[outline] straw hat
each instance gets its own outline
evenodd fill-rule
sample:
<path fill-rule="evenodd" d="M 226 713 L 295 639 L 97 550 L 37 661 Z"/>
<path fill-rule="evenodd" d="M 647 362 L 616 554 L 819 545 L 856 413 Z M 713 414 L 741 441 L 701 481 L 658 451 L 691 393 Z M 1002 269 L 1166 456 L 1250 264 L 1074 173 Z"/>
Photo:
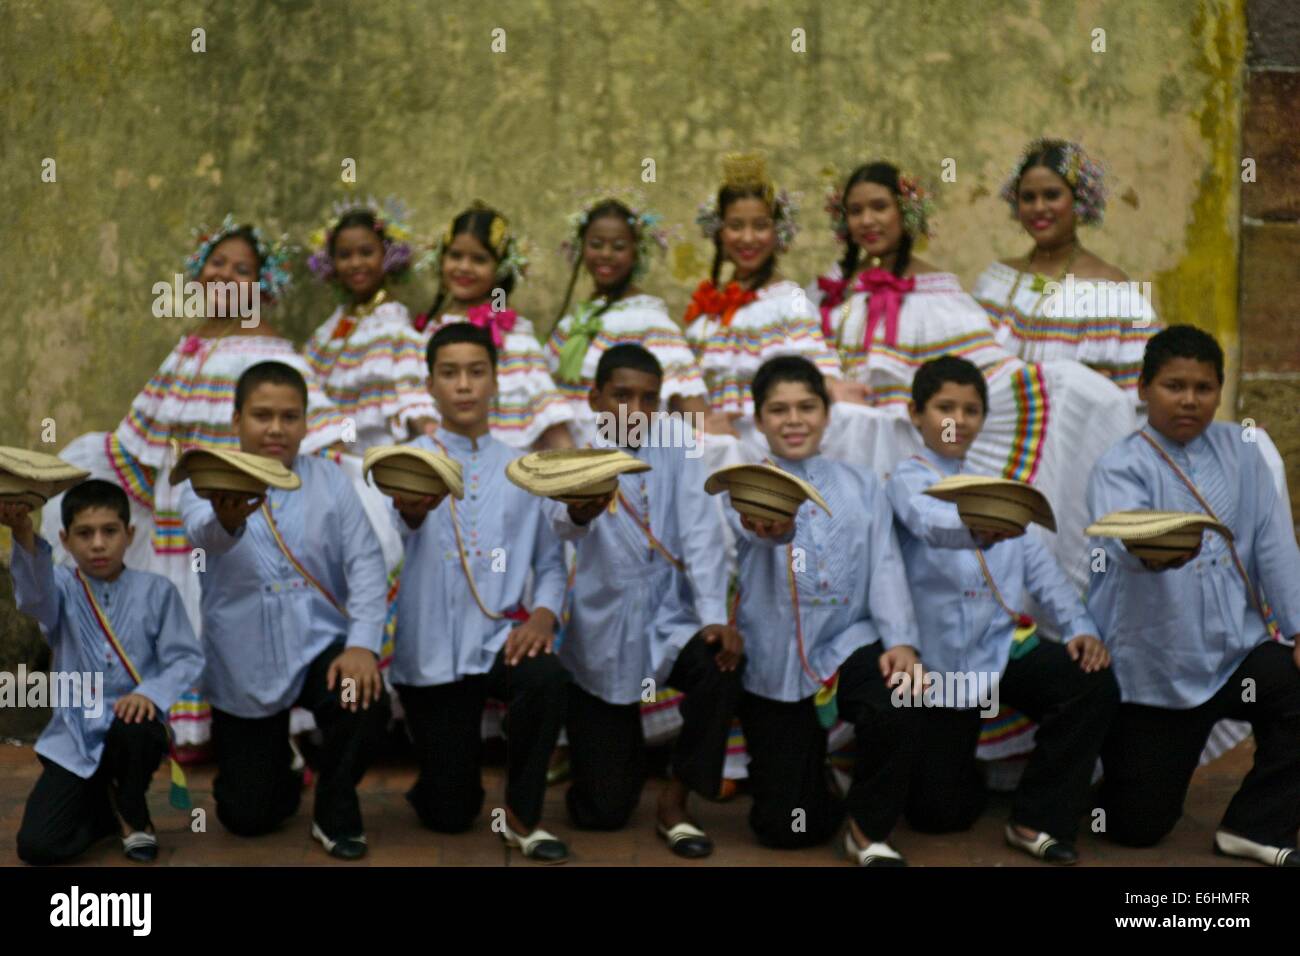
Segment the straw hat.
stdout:
<path fill-rule="evenodd" d="M 1007 479 L 965 474 L 959 474 L 948 477 L 925 489 L 925 493 L 941 500 L 957 503 L 962 522 L 975 531 L 992 533 L 1001 532 L 1022 533 L 1031 520 L 1053 531 L 1057 531 L 1054 515 L 1046 498 L 1038 489 L 1027 483 Z"/>
<path fill-rule="evenodd" d="M 704 486 L 707 493 L 716 494 L 725 490 L 729 492 L 732 506 L 740 513 L 763 521 L 783 521 L 794 516 L 804 501 L 810 499 L 828 514 L 832 512 L 815 487 L 806 481 L 773 465 L 759 464 L 745 464 L 722 468 L 708 477 Z"/>
<path fill-rule="evenodd" d="M 11 447 L 0 447 L 0 501 L 25 503 L 34 509 L 42 507 L 50 498 L 67 490 L 90 476 L 88 471 L 80 469 L 53 455 Z"/>
<path fill-rule="evenodd" d="M 1158 563 L 1165 563 L 1192 554 L 1201 543 L 1203 530 L 1213 529 L 1232 541 L 1233 535 L 1229 528 L 1204 514 L 1184 512 L 1130 510 L 1111 512 L 1084 530 L 1088 536 L 1112 537 L 1121 540 L 1129 551 L 1139 558 Z"/>
<path fill-rule="evenodd" d="M 373 481 L 380 491 L 392 497 L 408 497 L 441 496 L 449 492 L 457 499 L 464 498 L 461 464 L 446 455 L 411 446 L 392 445 L 373 447 L 366 451 L 363 462 L 363 478 L 373 473 Z"/>
<path fill-rule="evenodd" d="M 231 450 L 215 450 L 192 448 L 183 452 L 168 476 L 171 484 L 177 485 L 188 479 L 197 495 L 207 498 L 214 492 L 232 492 L 250 495 L 261 495 L 266 493 L 268 486 L 286 490 L 297 490 L 301 484 L 300 478 L 278 460 L 260 455 Z"/>
<path fill-rule="evenodd" d="M 510 462 L 506 469 L 506 477 L 515 484 L 534 495 L 555 498 L 567 504 L 582 504 L 609 494 L 617 489 L 619 475 L 650 471 L 650 465 L 621 450 L 612 449 L 565 449 L 531 453 Z"/>

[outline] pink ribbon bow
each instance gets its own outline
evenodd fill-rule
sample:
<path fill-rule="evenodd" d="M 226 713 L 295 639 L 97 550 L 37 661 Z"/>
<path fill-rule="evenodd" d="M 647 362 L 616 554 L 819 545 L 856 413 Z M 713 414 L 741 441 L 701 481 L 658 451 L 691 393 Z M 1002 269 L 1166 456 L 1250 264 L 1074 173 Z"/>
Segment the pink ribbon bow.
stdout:
<path fill-rule="evenodd" d="M 864 351 L 869 351 L 874 338 L 874 333 L 880 322 L 884 322 L 884 343 L 891 346 L 896 345 L 898 336 L 898 316 L 903 297 L 915 288 L 915 278 L 900 278 L 881 268 L 875 266 L 861 274 L 854 286 L 854 292 L 865 292 L 869 294 L 867 321 L 863 344 Z"/>
<path fill-rule="evenodd" d="M 199 351 L 203 341 L 201 337 L 192 333 L 184 339 L 180 346 L 180 353 L 183 355 L 192 355 Z"/>
<path fill-rule="evenodd" d="M 829 338 L 834 334 L 831 318 L 834 309 L 843 302 L 847 281 L 843 279 L 834 279 L 827 276 L 818 276 L 817 284 L 824 294 L 819 309 L 822 319 L 823 334 Z"/>
<path fill-rule="evenodd" d="M 484 303 L 467 310 L 467 320 L 476 326 L 488 328 L 491 334 L 494 347 L 501 348 L 504 340 L 504 333 L 513 330 L 518 314 L 513 310 L 508 309 L 500 311 L 493 310 L 491 303 Z"/>

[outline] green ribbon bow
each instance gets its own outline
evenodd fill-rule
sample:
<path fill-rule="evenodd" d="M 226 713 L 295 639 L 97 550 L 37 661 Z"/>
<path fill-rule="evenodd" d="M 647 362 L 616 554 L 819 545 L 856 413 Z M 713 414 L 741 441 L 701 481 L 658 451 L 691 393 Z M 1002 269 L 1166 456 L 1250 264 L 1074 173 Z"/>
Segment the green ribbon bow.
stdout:
<path fill-rule="evenodd" d="M 575 311 L 569 331 L 569 337 L 561 347 L 559 355 L 559 378 L 566 383 L 580 383 L 582 379 L 582 367 L 588 348 L 595 337 L 601 332 L 602 326 L 600 318 L 596 313 L 604 306 L 603 301 L 582 303 Z"/>

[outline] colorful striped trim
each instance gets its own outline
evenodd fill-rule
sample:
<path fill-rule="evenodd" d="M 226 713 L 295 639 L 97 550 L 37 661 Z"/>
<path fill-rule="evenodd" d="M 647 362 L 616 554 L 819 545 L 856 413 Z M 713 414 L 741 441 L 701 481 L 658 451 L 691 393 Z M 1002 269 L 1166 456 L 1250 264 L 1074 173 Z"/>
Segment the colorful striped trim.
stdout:
<path fill-rule="evenodd" d="M 1037 364 L 1028 364 L 1012 376 L 1012 391 L 1016 404 L 1015 434 L 1002 477 L 1024 482 L 1032 482 L 1040 464 L 1049 417 L 1050 403 L 1041 366 Z"/>
<path fill-rule="evenodd" d="M 1036 725 L 1026 714 L 1004 706 L 995 717 L 984 719 L 981 723 L 979 746 L 987 746 L 1023 734 Z"/>
<path fill-rule="evenodd" d="M 132 499 L 146 508 L 152 510 L 154 499 L 154 486 L 156 470 L 142 464 L 128 453 L 123 447 L 115 432 L 109 432 L 105 439 L 105 453 L 120 485 Z"/>
<path fill-rule="evenodd" d="M 156 554 L 186 554 L 190 550 L 180 513 L 173 511 L 155 511 L 153 518 L 154 525 L 151 537 L 151 544 Z"/>

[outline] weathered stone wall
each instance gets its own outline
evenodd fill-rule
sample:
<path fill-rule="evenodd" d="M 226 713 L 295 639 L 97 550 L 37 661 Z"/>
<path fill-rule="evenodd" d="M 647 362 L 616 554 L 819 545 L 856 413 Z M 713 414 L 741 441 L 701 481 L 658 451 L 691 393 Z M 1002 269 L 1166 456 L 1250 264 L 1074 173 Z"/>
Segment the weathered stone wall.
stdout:
<path fill-rule="evenodd" d="M 535 240 L 540 255 L 514 304 L 546 331 L 568 278 L 555 251 L 576 196 L 596 185 L 638 184 L 646 159 L 654 159 L 656 179 L 644 188 L 683 236 L 646 284 L 680 310 L 707 266 L 710 250 L 693 229 L 694 206 L 716 186 L 720 155 L 732 149 L 764 149 L 780 185 L 803 192 L 804 229 L 783 270 L 805 282 L 837 254 L 821 211 L 824 184 L 866 158 L 889 157 L 917 171 L 936 188 L 938 237 L 923 254 L 971 282 L 989 260 L 1029 245 L 995 194 L 1025 141 L 1043 133 L 1077 138 L 1109 166 L 1113 194 L 1104 226 L 1085 235 L 1088 246 L 1154 286 L 1160 316 L 1212 329 L 1249 372 L 1239 401 L 1224 412 L 1264 421 L 1297 468 L 1296 379 L 1263 378 L 1299 370 L 1292 331 L 1297 243 L 1296 157 L 1276 131 L 1295 126 L 1294 13 L 1286 1 L 1250 3 L 1255 49 L 1246 72 L 1246 0 L 1178 0 L 908 4 L 860 0 L 683 4 L 659 0 L 517 0 L 469 5 L 396 0 L 364 5 L 278 0 L 241 4 L 171 0 L 9 0 L 0 39 L 0 246 L 5 253 L 0 352 L 0 443 L 39 447 L 47 418 L 55 424 L 55 449 L 83 431 L 112 427 L 185 326 L 151 316 L 152 285 L 173 276 L 190 247 L 189 228 L 232 210 L 302 240 L 343 189 L 340 164 L 357 161 L 356 192 L 404 196 L 428 233 L 476 196 L 496 204 Z M 330 293 L 305 283 L 269 320 L 300 342 L 330 311 Z M 1242 102 L 1260 181 L 1246 190 L 1240 183 Z M 397 290 L 416 311 L 426 306 L 433 289 L 425 278 Z M 956 160 L 956 182 L 939 181 L 944 159 Z M 56 182 L 41 181 L 46 158 L 55 160 Z M 1238 279 L 1246 334 L 1238 344 Z M 494 30 L 504 30 L 505 52 L 493 52 Z M 0 635 L 13 626 L 0 599 Z M 201 28 L 206 50 L 192 49 Z"/>
<path fill-rule="evenodd" d="M 1300 523 L 1300 154 L 1295 141 L 1300 128 L 1300 7 L 1286 0 L 1251 0 L 1247 5 L 1249 41 L 1242 127 L 1242 157 L 1256 161 L 1256 182 L 1242 184 L 1242 218 L 1240 268 L 1240 316 L 1241 372 L 1237 411 L 1241 417 L 1252 417 L 1270 431 L 1287 465 L 1293 515 Z"/>

